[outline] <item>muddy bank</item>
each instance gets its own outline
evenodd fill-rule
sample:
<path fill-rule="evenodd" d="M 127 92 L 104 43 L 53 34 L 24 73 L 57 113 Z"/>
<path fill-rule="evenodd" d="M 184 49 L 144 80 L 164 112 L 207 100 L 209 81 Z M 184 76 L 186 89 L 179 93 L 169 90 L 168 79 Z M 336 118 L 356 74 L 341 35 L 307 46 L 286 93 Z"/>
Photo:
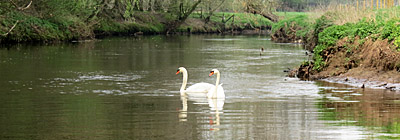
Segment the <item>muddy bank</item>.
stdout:
<path fill-rule="evenodd" d="M 338 76 L 334 76 L 336 77 L 331 77 L 323 79 L 320 80 L 325 81 L 333 83 L 340 83 L 349 85 L 360 88 L 364 88 L 381 89 L 387 89 L 395 91 L 400 91 L 400 83 L 394 83 L 382 81 L 372 81 L 368 79 L 362 79 L 350 77 Z"/>
<path fill-rule="evenodd" d="M 324 68 L 320 71 L 312 69 L 314 64 L 313 62 L 303 63 L 299 68 L 292 71 L 290 75 L 295 75 L 304 80 L 321 80 L 339 83 L 343 83 L 358 87 L 387 89 L 396 90 L 400 90 L 400 52 L 396 50 L 396 49 L 392 42 L 388 42 L 387 40 L 360 39 L 357 38 L 353 40 L 345 38 L 338 41 L 336 45 L 323 50 L 322 56 L 325 63 Z"/>

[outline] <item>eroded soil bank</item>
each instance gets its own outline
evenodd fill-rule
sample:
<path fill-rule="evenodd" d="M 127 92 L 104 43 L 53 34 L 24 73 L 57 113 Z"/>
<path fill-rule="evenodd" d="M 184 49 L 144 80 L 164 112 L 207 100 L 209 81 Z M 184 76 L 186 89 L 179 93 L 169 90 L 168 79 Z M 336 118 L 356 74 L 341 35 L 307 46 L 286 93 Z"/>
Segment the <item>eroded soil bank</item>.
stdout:
<path fill-rule="evenodd" d="M 313 70 L 313 62 L 305 62 L 297 69 L 292 71 L 289 75 L 295 75 L 301 79 L 310 80 L 323 80 L 333 82 L 349 84 L 357 87 L 376 88 L 384 88 L 394 90 L 400 90 L 400 53 L 396 50 L 394 45 L 386 40 L 375 40 L 367 38 L 363 40 L 357 38 L 352 40 L 347 38 L 345 38 L 338 41 L 336 45 L 323 51 L 323 55 L 322 56 L 325 61 L 325 67 L 320 71 Z"/>

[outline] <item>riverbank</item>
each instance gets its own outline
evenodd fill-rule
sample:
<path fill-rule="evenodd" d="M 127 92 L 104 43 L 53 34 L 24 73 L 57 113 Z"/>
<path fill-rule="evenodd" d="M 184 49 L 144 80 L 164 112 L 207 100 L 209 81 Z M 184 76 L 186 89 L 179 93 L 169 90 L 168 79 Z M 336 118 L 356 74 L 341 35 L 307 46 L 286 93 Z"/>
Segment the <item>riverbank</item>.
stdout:
<path fill-rule="evenodd" d="M 359 43 L 363 40 L 357 39 L 352 43 L 348 44 L 349 39 L 346 38 L 339 41 L 335 46 L 328 49 L 331 52 L 324 51 L 326 59 L 324 59 L 325 63 L 323 68 L 319 71 L 314 72 L 310 77 L 312 79 L 323 79 L 330 82 L 343 83 L 358 87 L 375 88 L 395 90 L 400 90 L 400 76 L 399 72 L 400 58 L 400 54 L 387 39 L 383 40 L 378 40 L 368 39 L 362 44 Z M 345 46 L 354 47 L 353 50 L 349 50 Z"/>
<path fill-rule="evenodd" d="M 338 18 L 339 13 L 327 13 L 317 19 L 309 25 L 301 24 L 297 21 L 305 21 L 304 18 L 290 19 L 284 24 L 284 28 L 277 30 L 273 28 L 273 35 L 291 33 L 294 39 L 286 39 L 289 41 L 300 39 L 305 45 L 307 50 L 313 53 L 312 57 L 312 61 L 304 61 L 299 68 L 292 71 L 289 75 L 298 77 L 307 80 L 326 80 L 332 82 L 344 83 L 359 87 L 376 88 L 384 88 L 394 90 L 400 90 L 400 26 L 400 20 L 398 16 L 400 15 L 400 8 L 394 7 L 390 9 L 383 9 L 375 11 L 368 11 L 374 14 L 373 16 L 361 18 L 354 22 L 349 22 L 342 24 L 338 24 L 336 20 L 344 17 Z"/>
<path fill-rule="evenodd" d="M 47 16 L 32 14 L 31 12 L 13 11 L 0 16 L 1 23 L 0 24 L 0 43 L 27 42 L 40 42 L 69 41 L 93 39 L 108 36 L 134 36 L 146 34 L 165 34 L 170 23 L 175 20 L 174 15 L 166 12 L 149 12 L 135 11 L 129 19 L 109 17 L 108 15 L 98 15 L 96 19 L 81 18 L 77 15 L 53 16 Z M 179 26 L 175 29 L 167 34 L 196 33 L 218 33 L 241 34 L 268 34 L 272 25 L 271 21 L 259 15 L 247 13 L 216 12 L 207 20 L 202 13 L 193 13 Z"/>

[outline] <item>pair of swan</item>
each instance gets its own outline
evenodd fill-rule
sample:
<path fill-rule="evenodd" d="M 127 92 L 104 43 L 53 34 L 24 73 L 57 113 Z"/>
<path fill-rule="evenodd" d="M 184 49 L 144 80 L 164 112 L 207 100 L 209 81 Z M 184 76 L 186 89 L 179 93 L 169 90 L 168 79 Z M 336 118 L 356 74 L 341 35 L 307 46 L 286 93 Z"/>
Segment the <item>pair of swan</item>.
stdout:
<path fill-rule="evenodd" d="M 216 84 L 214 85 L 207 83 L 197 83 L 189 87 L 185 90 L 187 83 L 188 78 L 188 74 L 187 70 L 183 67 L 179 67 L 176 74 L 182 73 L 183 75 L 183 81 L 180 90 L 181 95 L 186 95 L 184 94 L 193 95 L 206 95 L 207 98 L 212 99 L 220 98 L 225 98 L 224 89 L 223 91 L 222 85 L 223 84 L 219 85 L 220 77 L 220 72 L 216 69 L 212 69 L 210 72 L 209 76 L 211 76 L 215 74 L 217 77 Z"/>

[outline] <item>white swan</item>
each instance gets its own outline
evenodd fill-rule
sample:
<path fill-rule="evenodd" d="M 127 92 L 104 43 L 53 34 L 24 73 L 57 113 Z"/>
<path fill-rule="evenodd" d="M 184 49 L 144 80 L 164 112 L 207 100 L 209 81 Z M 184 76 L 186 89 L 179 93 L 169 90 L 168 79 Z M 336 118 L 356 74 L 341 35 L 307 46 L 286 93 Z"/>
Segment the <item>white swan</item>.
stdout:
<path fill-rule="evenodd" d="M 217 75 L 216 85 L 211 88 L 208 92 L 207 94 L 207 98 L 216 99 L 214 98 L 224 99 L 225 97 L 224 91 L 222 87 L 222 83 L 221 85 L 219 85 L 220 77 L 220 72 L 216 69 L 212 69 L 210 72 L 209 76 L 211 76 L 215 74 Z"/>
<path fill-rule="evenodd" d="M 183 75 L 183 80 L 182 85 L 180 89 L 181 96 L 182 95 L 187 94 L 196 95 L 194 94 L 199 94 L 203 96 L 213 87 L 214 87 L 214 85 L 207 83 L 197 83 L 189 87 L 185 90 L 187 83 L 188 78 L 188 74 L 187 70 L 183 67 L 179 67 L 176 74 L 182 73 Z"/>

